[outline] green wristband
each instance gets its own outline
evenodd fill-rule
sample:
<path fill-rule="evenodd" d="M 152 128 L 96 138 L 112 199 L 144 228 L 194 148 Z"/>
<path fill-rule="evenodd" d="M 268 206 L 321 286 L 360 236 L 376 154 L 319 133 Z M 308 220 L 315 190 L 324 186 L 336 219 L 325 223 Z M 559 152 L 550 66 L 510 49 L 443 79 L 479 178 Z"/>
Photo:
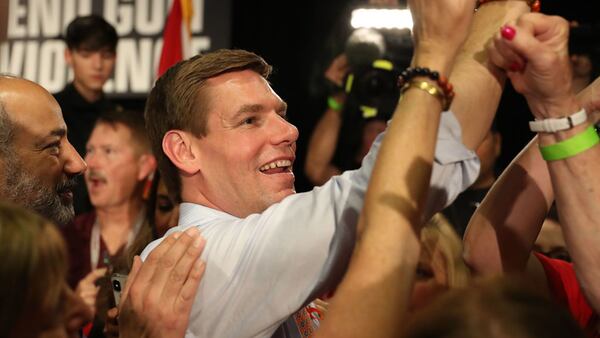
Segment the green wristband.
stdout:
<path fill-rule="evenodd" d="M 583 132 L 575 136 L 563 141 L 547 146 L 540 146 L 540 150 L 543 158 L 547 161 L 551 161 L 560 160 L 571 157 L 591 148 L 600 142 L 600 138 L 595 130 L 594 126 L 591 126 Z"/>
<path fill-rule="evenodd" d="M 343 104 L 342 104 L 338 102 L 332 97 L 328 97 L 327 102 L 329 108 L 335 111 L 341 111 L 343 108 Z"/>

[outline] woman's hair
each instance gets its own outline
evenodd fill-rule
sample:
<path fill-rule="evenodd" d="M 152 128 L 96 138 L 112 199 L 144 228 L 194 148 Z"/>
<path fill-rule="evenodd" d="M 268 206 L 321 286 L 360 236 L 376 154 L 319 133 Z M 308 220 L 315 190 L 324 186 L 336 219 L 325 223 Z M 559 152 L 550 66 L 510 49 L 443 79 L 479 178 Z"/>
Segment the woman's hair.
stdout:
<path fill-rule="evenodd" d="M 45 315 L 54 314 L 59 310 L 60 300 L 65 285 L 67 270 L 67 256 L 65 243 L 58 230 L 53 224 L 34 213 L 17 206 L 0 202 L 0 256 L 2 260 L 0 267 L 0 328 L 0 337 L 6 337 L 12 334 L 20 336 L 16 329 L 24 327 L 23 321 L 49 319 L 47 318 L 34 318 L 35 314 Z"/>
<path fill-rule="evenodd" d="M 523 279 L 515 277 L 500 276 L 475 282 L 468 288 L 457 289 L 449 291 L 413 317 L 407 328 L 405 338 L 478 338 L 482 337 L 495 338 L 536 338 L 540 337 L 553 338 L 565 337 L 576 338 L 584 337 L 583 332 L 566 310 L 553 302 L 538 289 L 535 289 Z"/>
<path fill-rule="evenodd" d="M 132 266 L 134 257 L 141 254 L 145 247 L 151 242 L 159 237 L 156 229 L 155 210 L 157 199 L 158 187 L 161 179 L 158 171 L 155 171 L 146 202 L 145 209 L 145 220 L 135 237 L 133 241 L 119 257 L 113 265 L 114 272 L 125 274 L 128 274 Z"/>
<path fill-rule="evenodd" d="M 470 270 L 462 258 L 463 248 L 462 242 L 451 225 L 442 215 L 438 213 L 432 217 L 428 223 L 422 228 L 420 237 L 423 251 L 427 253 L 431 256 L 437 251 L 441 253 L 444 259 L 447 274 L 448 288 L 460 288 L 468 285 L 470 278 Z"/>
<path fill-rule="evenodd" d="M 158 171 L 156 171 L 153 178 L 149 193 L 149 197 L 146 201 L 145 216 L 145 220 L 135 237 L 133 241 L 117 259 L 113 263 L 113 272 L 129 275 L 135 256 L 140 254 L 149 243 L 158 238 L 156 230 L 155 217 L 154 213 L 157 196 L 158 186 L 160 182 L 160 176 Z M 115 306 L 113 297 L 112 286 L 109 280 L 105 280 L 100 286 L 99 294 L 97 300 L 97 309 L 96 316 L 102 321 L 106 321 L 106 313 L 108 309 Z"/>
<path fill-rule="evenodd" d="M 158 189 L 161 179 L 159 171 L 157 170 L 154 175 L 146 203 L 146 220 L 140 229 L 134 240 L 123 255 L 127 263 L 127 271 L 129 271 L 133 263 L 133 260 L 136 255 L 140 255 L 146 246 L 155 239 L 159 238 L 156 225 L 155 212 L 158 194 Z"/>

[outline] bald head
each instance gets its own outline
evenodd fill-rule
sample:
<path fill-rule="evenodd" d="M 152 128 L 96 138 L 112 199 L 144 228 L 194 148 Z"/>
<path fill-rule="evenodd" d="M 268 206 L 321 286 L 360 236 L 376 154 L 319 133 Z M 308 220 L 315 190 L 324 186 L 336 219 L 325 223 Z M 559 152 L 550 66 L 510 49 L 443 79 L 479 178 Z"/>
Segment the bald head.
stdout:
<path fill-rule="evenodd" d="M 5 114 L 13 121 L 17 123 L 29 120 L 23 117 L 27 113 L 34 113 L 34 118 L 43 117 L 49 112 L 55 115 L 62 121 L 62 115 L 60 107 L 52 95 L 46 89 L 34 82 L 24 79 L 6 75 L 0 75 L 0 103 Z M 33 108 L 41 108 L 41 111 Z"/>
<path fill-rule="evenodd" d="M 62 113 L 58 104 L 54 98 L 46 89 L 34 82 L 25 79 L 7 75 L 0 74 L 0 161 L 12 153 L 14 138 L 18 129 L 33 129 L 32 132 L 43 132 L 40 128 L 46 122 L 54 122 L 61 132 L 66 134 L 66 126 L 62 117 Z"/>
<path fill-rule="evenodd" d="M 59 105 L 51 94 L 41 86 L 28 80 L 0 74 L 0 147 L 0 198 L 32 209 L 58 224 L 66 223 L 73 218 L 72 195 L 73 177 L 84 172 L 86 165 L 67 140 L 67 130 Z"/>
<path fill-rule="evenodd" d="M 22 125 L 28 121 L 26 114 L 32 112 L 37 115 L 29 117 L 37 120 L 43 118 L 45 111 L 40 111 L 39 109 L 52 111 L 53 115 L 58 115 L 62 121 L 62 115 L 59 105 L 51 94 L 41 86 L 31 81 L 13 76 L 0 74 L 0 144 L 3 152 L 11 147 L 12 138 L 14 135 L 14 128 L 18 125 Z"/>

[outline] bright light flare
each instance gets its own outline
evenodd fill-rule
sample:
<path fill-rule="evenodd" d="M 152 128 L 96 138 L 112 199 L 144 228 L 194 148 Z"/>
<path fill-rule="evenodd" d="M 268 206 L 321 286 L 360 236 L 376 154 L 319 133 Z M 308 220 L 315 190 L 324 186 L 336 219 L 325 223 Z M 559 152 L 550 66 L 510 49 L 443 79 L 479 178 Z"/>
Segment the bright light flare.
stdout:
<path fill-rule="evenodd" d="M 408 29 L 412 30 L 413 24 L 411 13 L 409 9 L 387 9 L 365 8 L 354 9 L 351 16 L 351 24 L 353 28 L 397 29 Z"/>

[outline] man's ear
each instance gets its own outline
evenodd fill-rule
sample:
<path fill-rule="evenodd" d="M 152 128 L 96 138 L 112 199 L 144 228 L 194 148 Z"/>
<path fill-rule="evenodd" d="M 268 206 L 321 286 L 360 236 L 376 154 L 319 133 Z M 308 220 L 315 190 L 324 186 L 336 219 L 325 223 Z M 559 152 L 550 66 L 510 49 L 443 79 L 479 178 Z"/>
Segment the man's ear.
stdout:
<path fill-rule="evenodd" d="M 169 130 L 163 138 L 162 147 L 164 153 L 178 169 L 189 175 L 194 175 L 200 170 L 199 165 L 199 154 L 197 154 L 192 144 L 193 138 L 190 132 L 187 132 L 179 130 Z"/>
<path fill-rule="evenodd" d="M 72 52 L 67 46 L 64 51 L 64 56 L 66 63 L 70 66 L 72 66 Z"/>
<path fill-rule="evenodd" d="M 138 174 L 137 178 L 139 182 L 147 179 L 152 179 L 151 174 L 152 176 L 157 167 L 157 162 L 155 156 L 150 153 L 142 154 L 138 160 L 139 166 Z"/>

